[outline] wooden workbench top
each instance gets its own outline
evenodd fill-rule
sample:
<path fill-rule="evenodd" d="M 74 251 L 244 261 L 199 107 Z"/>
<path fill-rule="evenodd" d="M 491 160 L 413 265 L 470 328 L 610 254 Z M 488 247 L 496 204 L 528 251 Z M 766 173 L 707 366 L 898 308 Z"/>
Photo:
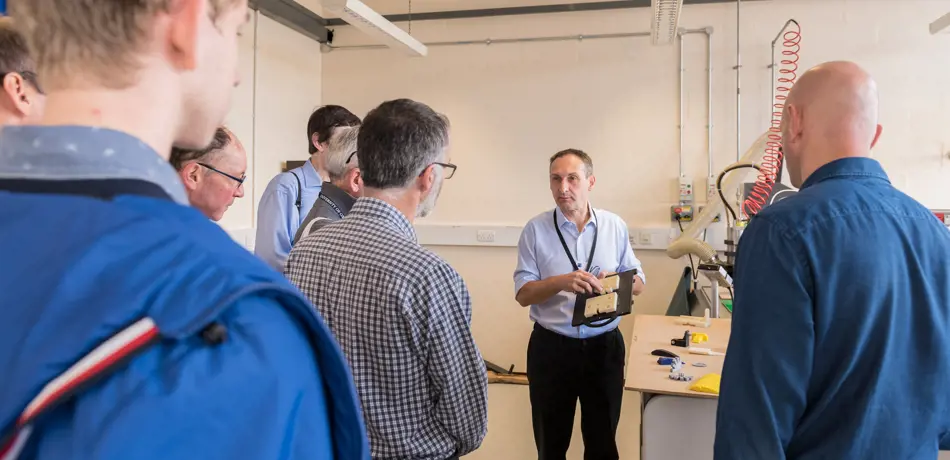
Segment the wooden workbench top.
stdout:
<path fill-rule="evenodd" d="M 688 389 L 697 378 L 710 373 L 721 374 L 724 356 L 710 356 L 689 354 L 685 348 L 669 345 L 672 338 L 682 338 L 686 330 L 708 334 L 709 341 L 694 346 L 706 348 L 719 352 L 726 352 L 731 326 L 731 319 L 712 319 L 710 328 L 702 328 L 676 324 L 679 317 L 655 315 L 634 315 L 633 335 L 626 370 L 625 389 L 644 393 L 663 394 L 717 399 L 717 395 L 692 391 Z M 693 382 L 674 381 L 669 379 L 670 366 L 657 364 L 658 357 L 651 354 L 654 349 L 664 349 L 677 354 L 686 362 L 681 371 L 693 377 Z M 706 363 L 706 367 L 694 367 L 693 363 Z"/>
<path fill-rule="evenodd" d="M 501 383 L 505 384 L 528 385 L 527 375 L 523 374 L 500 374 L 489 370 L 487 371 L 488 381 L 489 384 Z"/>

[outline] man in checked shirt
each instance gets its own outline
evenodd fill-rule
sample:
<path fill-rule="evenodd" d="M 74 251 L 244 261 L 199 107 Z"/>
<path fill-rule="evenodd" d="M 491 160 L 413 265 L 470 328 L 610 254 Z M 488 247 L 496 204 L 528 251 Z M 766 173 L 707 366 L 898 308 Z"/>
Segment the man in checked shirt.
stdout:
<path fill-rule="evenodd" d="M 285 274 L 311 299 L 336 337 L 350 363 L 361 402 L 374 459 L 454 459 L 478 449 L 487 431 L 487 380 L 484 363 L 470 333 L 471 300 L 463 279 L 447 262 L 418 244 L 412 224 L 416 217 L 424 217 L 433 210 L 444 180 L 451 178 L 457 167 L 447 161 L 449 120 L 422 103 L 401 99 L 384 103 L 366 115 L 358 136 L 358 158 L 364 184 L 363 196 L 359 198 L 345 218 L 300 241 L 291 251 Z"/>

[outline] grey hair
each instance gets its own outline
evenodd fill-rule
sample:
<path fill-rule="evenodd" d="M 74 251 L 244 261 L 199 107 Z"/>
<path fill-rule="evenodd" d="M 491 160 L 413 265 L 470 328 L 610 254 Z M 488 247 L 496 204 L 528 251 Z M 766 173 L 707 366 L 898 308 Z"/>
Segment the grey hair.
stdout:
<path fill-rule="evenodd" d="M 325 165 L 330 181 L 336 181 L 340 179 L 349 171 L 353 168 L 357 168 L 359 165 L 357 155 L 351 155 L 357 151 L 357 144 L 359 129 L 358 127 L 339 127 L 334 129 L 329 140 Z"/>
<path fill-rule="evenodd" d="M 448 118 L 434 111 L 427 105 L 407 99 L 400 99 L 385 102 L 367 114 L 359 131 L 358 140 L 358 153 L 361 172 L 365 186 L 377 189 L 405 188 L 426 168 L 443 157 L 449 141 L 449 123 Z"/>

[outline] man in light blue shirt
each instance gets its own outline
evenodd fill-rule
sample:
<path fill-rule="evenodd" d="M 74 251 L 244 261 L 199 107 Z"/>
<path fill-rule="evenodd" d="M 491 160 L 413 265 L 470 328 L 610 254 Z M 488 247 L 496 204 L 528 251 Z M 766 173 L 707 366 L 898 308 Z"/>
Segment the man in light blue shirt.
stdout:
<path fill-rule="evenodd" d="M 302 221 L 306 217 L 319 195 L 323 181 L 327 176 L 324 157 L 333 129 L 337 127 L 359 126 L 360 119 L 344 107 L 333 105 L 327 105 L 318 109 L 309 117 L 307 129 L 310 159 L 302 166 L 279 174 L 272 179 L 264 191 L 259 205 L 255 246 L 255 254 L 276 270 L 282 273 L 296 233 Z"/>
<path fill-rule="evenodd" d="M 573 429 L 575 408 L 579 397 L 586 459 L 618 459 L 615 439 L 622 399 L 625 350 L 622 336 L 617 329 L 619 317 L 597 327 L 571 325 L 575 293 L 601 291 L 600 280 L 609 274 L 638 269 L 633 291 L 636 296 L 644 290 L 645 276 L 631 248 L 626 224 L 618 215 L 589 206 L 588 196 L 595 183 L 592 160 L 585 152 L 573 148 L 556 153 L 550 160 L 550 185 L 557 207 L 534 218 L 526 225 L 520 238 L 518 263 L 514 275 L 516 299 L 522 306 L 530 306 L 530 316 L 535 325 L 528 347 L 527 366 L 534 432 L 540 460 L 565 458 Z"/>

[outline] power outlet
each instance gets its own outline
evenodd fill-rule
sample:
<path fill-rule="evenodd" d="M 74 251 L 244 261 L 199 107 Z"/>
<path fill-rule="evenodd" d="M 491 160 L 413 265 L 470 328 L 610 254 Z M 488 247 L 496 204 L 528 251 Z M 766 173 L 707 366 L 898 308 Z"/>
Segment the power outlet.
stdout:
<path fill-rule="evenodd" d="M 653 235 L 649 232 L 640 232 L 639 235 L 639 244 L 642 246 L 653 246 Z"/>
<path fill-rule="evenodd" d="M 495 231 L 491 230 L 478 230 L 476 236 L 477 241 L 481 243 L 493 243 L 495 240 Z"/>
<path fill-rule="evenodd" d="M 672 205 L 671 208 L 671 218 L 672 222 L 691 222 L 693 219 L 693 207 L 690 205 Z"/>

